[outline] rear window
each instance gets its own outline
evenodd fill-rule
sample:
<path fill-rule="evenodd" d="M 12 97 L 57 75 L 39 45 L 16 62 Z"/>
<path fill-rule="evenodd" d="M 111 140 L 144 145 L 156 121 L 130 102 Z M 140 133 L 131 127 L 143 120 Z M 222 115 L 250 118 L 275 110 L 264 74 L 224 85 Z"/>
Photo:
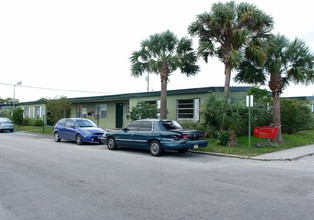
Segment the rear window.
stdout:
<path fill-rule="evenodd" d="M 0 122 L 12 122 L 7 118 L 0 118 Z"/>
<path fill-rule="evenodd" d="M 65 120 L 61 120 L 56 124 L 59 126 L 65 126 Z"/>
<path fill-rule="evenodd" d="M 176 121 L 161 121 L 161 130 L 170 130 L 179 129 L 183 129 L 182 125 Z"/>

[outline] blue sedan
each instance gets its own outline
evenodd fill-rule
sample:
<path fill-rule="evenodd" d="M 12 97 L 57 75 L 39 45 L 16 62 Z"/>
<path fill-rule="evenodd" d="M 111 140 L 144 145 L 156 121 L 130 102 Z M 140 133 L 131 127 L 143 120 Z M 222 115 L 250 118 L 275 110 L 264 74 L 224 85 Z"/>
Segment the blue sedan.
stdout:
<path fill-rule="evenodd" d="M 55 125 L 53 135 L 54 133 L 54 139 L 56 142 L 60 142 L 62 138 L 63 139 L 72 141 L 76 141 L 77 144 L 80 145 L 86 142 L 88 142 L 101 143 L 101 139 L 105 132 L 105 130 L 101 128 L 98 127 L 95 123 L 90 120 L 81 118 L 65 118 L 67 119 L 63 119 L 59 120 L 57 124 Z"/>
<path fill-rule="evenodd" d="M 204 132 L 196 130 L 188 130 L 184 129 L 178 122 L 170 120 L 148 119 L 138 120 L 133 122 L 126 127 L 121 130 L 117 131 L 108 132 L 103 135 L 102 142 L 111 150 L 115 150 L 120 147 L 128 147 L 137 148 L 148 149 L 153 156 L 160 156 L 164 150 L 176 150 L 179 152 L 184 153 L 190 149 L 204 147 L 206 147 L 208 143 L 205 137 Z"/>

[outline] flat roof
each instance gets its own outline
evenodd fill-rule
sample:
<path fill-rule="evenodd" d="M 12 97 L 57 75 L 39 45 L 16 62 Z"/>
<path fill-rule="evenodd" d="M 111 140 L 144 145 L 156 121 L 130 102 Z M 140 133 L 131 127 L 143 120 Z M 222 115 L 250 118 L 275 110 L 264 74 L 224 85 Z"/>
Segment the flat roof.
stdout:
<path fill-rule="evenodd" d="M 120 100 L 132 98 L 147 97 L 156 96 L 160 96 L 161 91 L 154 91 L 152 92 L 128 93 L 114 95 L 98 96 L 87 97 L 69 98 L 69 101 L 74 102 L 91 101 L 95 101 L 95 100 L 99 101 L 110 100 Z M 175 95 L 192 94 L 207 93 L 211 91 L 215 92 L 216 91 L 222 92 L 224 91 L 224 87 L 203 87 L 201 88 L 182 89 L 174 90 L 169 90 L 167 91 L 167 95 Z M 233 92 L 237 92 L 246 91 L 250 90 L 251 87 L 230 87 L 230 91 Z"/>
<path fill-rule="evenodd" d="M 68 98 L 69 101 L 73 103 L 82 102 L 104 101 L 111 100 L 127 100 L 131 98 L 149 97 L 156 96 L 160 96 L 161 91 L 154 91 L 150 92 L 128 93 L 112 95 L 98 96 L 79 97 L 73 98 Z M 224 92 L 224 87 L 202 87 L 200 88 L 181 89 L 173 90 L 169 90 L 167 91 L 167 95 L 175 95 L 194 94 L 207 93 L 211 91 L 216 92 L 216 91 L 220 92 Z M 20 102 L 16 104 L 16 106 L 21 105 L 25 105 L 44 104 L 47 102 L 41 98 L 40 100 L 27 102 Z M 247 91 L 252 87 L 248 87 L 240 86 L 238 87 L 230 87 L 230 91 L 232 92 L 236 92 Z M 0 106 L 10 106 L 13 104 L 0 104 Z"/>

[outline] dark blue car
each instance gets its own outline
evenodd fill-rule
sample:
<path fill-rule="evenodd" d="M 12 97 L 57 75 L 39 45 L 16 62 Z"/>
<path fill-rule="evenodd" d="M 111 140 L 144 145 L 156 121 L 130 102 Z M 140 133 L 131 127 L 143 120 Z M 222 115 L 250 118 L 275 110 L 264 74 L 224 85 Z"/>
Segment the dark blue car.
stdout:
<path fill-rule="evenodd" d="M 61 139 L 67 140 L 74 141 L 79 145 L 80 145 L 86 142 L 92 142 L 101 143 L 101 139 L 105 132 L 105 130 L 101 128 L 100 128 L 94 123 L 90 120 L 81 118 L 65 118 L 67 119 L 63 119 L 59 120 L 57 124 L 55 125 L 53 135 L 54 133 L 54 139 L 57 143 L 61 141 Z"/>
<path fill-rule="evenodd" d="M 164 150 L 176 150 L 184 154 L 189 149 L 194 148 L 206 147 L 208 143 L 205 137 L 204 132 L 196 130 L 188 130 L 184 129 L 178 122 L 170 120 L 148 119 L 138 120 L 133 122 L 126 127 L 121 130 L 109 132 L 105 133 L 103 139 L 102 137 L 102 142 L 107 145 L 110 150 L 114 150 L 120 147 L 129 147 L 136 148 L 149 149 L 150 153 L 154 156 L 160 156 Z"/>

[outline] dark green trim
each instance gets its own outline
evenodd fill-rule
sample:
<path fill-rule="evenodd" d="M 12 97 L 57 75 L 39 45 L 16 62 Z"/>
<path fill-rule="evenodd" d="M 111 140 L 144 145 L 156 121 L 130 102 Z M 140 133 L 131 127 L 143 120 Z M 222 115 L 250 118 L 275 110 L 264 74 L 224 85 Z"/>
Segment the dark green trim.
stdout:
<path fill-rule="evenodd" d="M 160 96 L 160 91 L 155 91 L 157 92 L 150 92 L 132 93 L 128 93 L 115 95 L 99 96 L 87 97 L 69 98 L 69 101 L 73 103 L 80 102 L 92 102 L 96 100 L 98 101 L 117 100 L 121 101 L 123 100 L 127 100 L 130 98 L 138 98 L 145 97 Z M 207 93 L 211 91 L 215 92 L 216 91 L 222 92 L 224 91 L 224 87 L 204 87 L 202 88 L 187 89 L 175 90 L 168 90 L 167 93 L 169 95 L 177 95 L 192 94 Z M 251 87 L 231 87 L 229 92 L 234 92 L 249 91 Z"/>

